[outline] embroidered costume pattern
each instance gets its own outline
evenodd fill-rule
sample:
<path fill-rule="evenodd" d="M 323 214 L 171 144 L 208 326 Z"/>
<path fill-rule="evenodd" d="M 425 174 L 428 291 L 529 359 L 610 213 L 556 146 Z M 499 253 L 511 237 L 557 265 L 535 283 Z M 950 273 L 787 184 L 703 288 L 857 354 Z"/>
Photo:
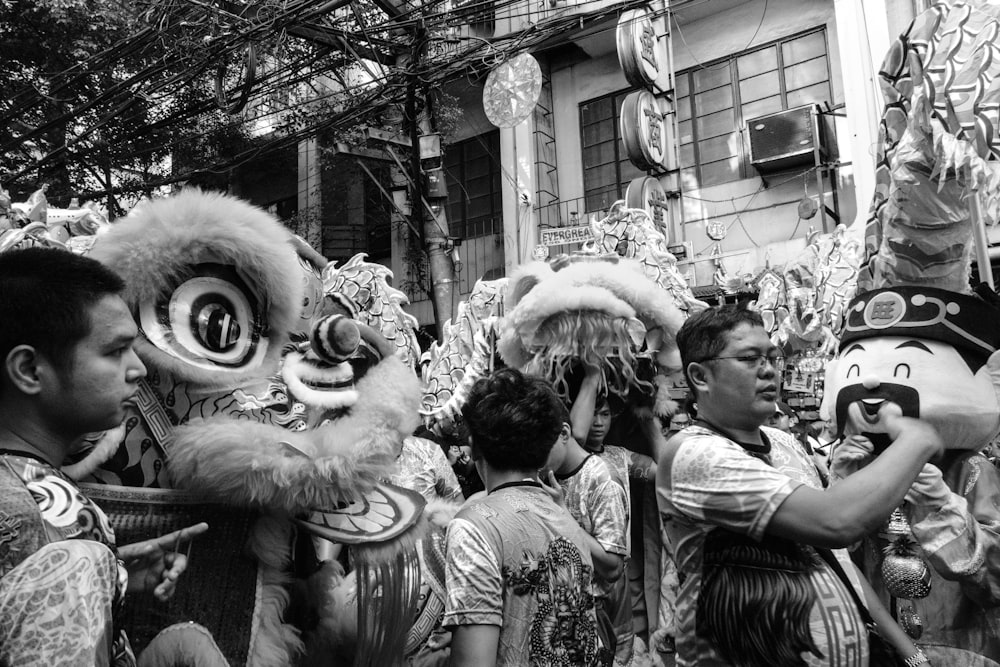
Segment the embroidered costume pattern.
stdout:
<path fill-rule="evenodd" d="M 113 623 L 129 581 L 124 565 L 116 558 L 115 535 L 104 512 L 80 491 L 75 483 L 58 470 L 32 458 L 6 454 L 0 456 L 0 494 L 4 523 L 8 528 L 0 542 L 0 627 L 1 664 L 5 655 L 31 657 L 25 664 L 70 665 L 92 663 L 95 655 L 106 654 L 110 645 L 113 667 L 133 666 L 136 660 L 124 631 Z M 47 615 L 59 623 L 47 624 L 36 622 Z M 28 624 L 24 619 L 37 619 Z"/>

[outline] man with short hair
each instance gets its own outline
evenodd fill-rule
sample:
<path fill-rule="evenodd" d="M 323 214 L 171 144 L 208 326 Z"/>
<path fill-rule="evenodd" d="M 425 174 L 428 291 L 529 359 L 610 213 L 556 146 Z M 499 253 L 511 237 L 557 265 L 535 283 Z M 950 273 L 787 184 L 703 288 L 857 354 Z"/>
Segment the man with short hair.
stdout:
<path fill-rule="evenodd" d="M 118 548 L 106 515 L 59 469 L 83 435 L 113 428 L 122 422 L 146 369 L 131 348 L 138 330 L 120 294 L 124 287 L 119 277 L 95 261 L 56 249 L 33 248 L 0 254 L 0 533 L 0 665 L 133 665 L 136 658 L 115 616 L 124 592 L 149 591 L 162 600 L 172 596 L 177 579 L 186 567 L 186 557 L 173 552 L 178 543 L 206 530 L 203 524 L 149 541 Z"/>
<path fill-rule="evenodd" d="M 677 665 L 838 665 L 863 667 L 869 663 L 866 633 L 860 610 L 846 582 L 859 591 L 869 591 L 842 550 L 876 528 L 903 499 L 925 462 L 943 448 L 933 428 L 918 420 L 896 417 L 890 427 L 893 443 L 867 467 L 847 479 L 851 484 L 823 490 L 815 468 L 792 435 L 763 426 L 774 413 L 783 359 L 767 335 L 759 314 L 732 305 L 708 309 L 687 319 L 676 338 L 689 386 L 699 407 L 695 423 L 670 439 L 658 464 L 657 495 L 665 530 L 673 543 L 681 582 L 677 603 Z M 879 604 L 869 610 L 900 656 L 919 663 L 921 655 Z"/>
<path fill-rule="evenodd" d="M 477 667 L 500 665 L 523 667 L 559 664 L 589 666 L 609 663 L 611 652 L 599 644 L 592 586 L 593 565 L 587 536 L 566 509 L 558 505 L 540 483 L 538 475 L 556 441 L 570 432 L 560 415 L 566 412 L 551 386 L 544 380 L 505 368 L 475 382 L 462 411 L 469 433 L 472 455 L 488 494 L 465 505 L 447 527 L 446 604 L 443 625 L 452 628 L 451 665 Z"/>
<path fill-rule="evenodd" d="M 777 400 L 775 410 L 771 417 L 767 420 L 766 425 L 773 428 L 786 432 L 792 432 L 792 427 L 798 420 L 793 410 L 783 401 Z"/>

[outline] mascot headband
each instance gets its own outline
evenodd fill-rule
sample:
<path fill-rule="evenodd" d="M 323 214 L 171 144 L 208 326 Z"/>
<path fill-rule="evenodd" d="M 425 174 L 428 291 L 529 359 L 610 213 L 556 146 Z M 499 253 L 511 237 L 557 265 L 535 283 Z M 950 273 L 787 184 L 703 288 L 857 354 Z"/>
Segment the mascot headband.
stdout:
<path fill-rule="evenodd" d="M 978 297 L 934 288 L 918 286 L 899 286 L 866 292 L 857 296 L 848 307 L 845 326 L 840 345 L 841 350 L 854 341 L 866 338 L 892 335 L 907 336 L 944 342 L 984 360 L 1000 347 L 1000 311 Z"/>

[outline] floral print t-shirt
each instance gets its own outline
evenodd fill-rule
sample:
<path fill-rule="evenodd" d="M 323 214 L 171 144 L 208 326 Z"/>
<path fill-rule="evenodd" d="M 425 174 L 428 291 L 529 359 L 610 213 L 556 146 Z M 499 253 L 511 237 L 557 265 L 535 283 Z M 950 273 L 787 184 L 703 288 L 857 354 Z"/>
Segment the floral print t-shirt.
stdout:
<path fill-rule="evenodd" d="M 441 499 L 460 502 L 464 497 L 457 477 L 441 447 L 435 442 L 414 436 L 404 438 L 401 451 L 396 461 L 396 468 L 389 477 L 390 483 L 419 493 L 429 500 Z"/>
<path fill-rule="evenodd" d="M 625 489 L 616 479 L 608 466 L 601 457 L 590 454 L 576 470 L 556 477 L 565 494 L 565 504 L 570 513 L 581 527 L 597 541 L 606 552 L 624 557 L 628 556 L 627 534 L 629 518 L 629 504 Z M 614 589 L 614 583 L 595 578 L 595 593 L 600 597 L 609 597 Z"/>
<path fill-rule="evenodd" d="M 705 636 L 709 630 L 697 624 L 712 605 L 700 600 L 711 580 L 705 575 L 711 565 L 740 569 L 733 554 L 752 555 L 763 550 L 762 540 L 768 545 L 779 543 L 765 531 L 780 505 L 801 485 L 823 488 L 816 469 L 798 441 L 788 433 L 765 427 L 761 429 L 771 445 L 768 462 L 752 455 L 735 442 L 704 426 L 692 425 L 671 438 L 658 465 L 656 491 L 664 529 L 675 548 L 675 558 L 681 582 L 676 605 L 676 664 L 680 667 L 695 665 L 707 667 L 730 664 Z M 822 657 L 803 651 L 804 665 L 815 666 L 864 667 L 868 665 L 867 634 L 856 605 L 841 580 L 810 547 L 787 542 L 798 562 L 806 563 L 806 588 L 815 591 L 815 601 L 800 619 Z M 845 550 L 832 551 L 861 596 L 855 570 Z M 746 629 L 747 623 L 717 629 L 724 641 Z M 778 571 L 746 561 L 745 569 L 754 569 L 759 580 L 762 570 Z M 773 584 L 764 582 L 768 597 L 776 600 Z M 740 586 L 730 583 L 728 589 L 734 591 Z M 719 607 L 718 598 L 709 598 Z"/>
<path fill-rule="evenodd" d="M 653 461 L 651 457 L 641 454 L 619 446 L 605 445 L 601 451 L 593 451 L 596 455 L 600 456 L 609 466 L 616 479 L 628 490 L 630 479 L 645 483 L 654 481 L 651 473 Z"/>
<path fill-rule="evenodd" d="M 443 626 L 474 625 L 500 625 L 497 658 L 497 667 L 585 667 L 604 664 L 608 654 L 599 644 L 594 602 L 591 592 L 592 563 L 582 530 L 566 510 L 556 504 L 538 483 L 522 482 L 496 488 L 489 495 L 466 504 L 447 527 L 446 585 L 447 596 Z"/>
<path fill-rule="evenodd" d="M 7 577 L 13 582 L 15 567 L 47 545 L 68 540 L 87 540 L 103 544 L 117 555 L 114 532 L 105 513 L 82 492 L 76 483 L 59 470 L 33 457 L 0 453 L 0 579 Z M 23 604 L 30 605 L 37 601 L 58 597 L 57 588 L 71 580 L 73 562 L 57 565 L 64 568 L 65 573 L 54 564 L 43 581 L 19 576 L 21 590 L 4 591 L 11 600 L 22 599 Z M 114 611 L 120 609 L 128 582 L 128 574 L 121 560 L 117 560 L 117 572 L 108 572 L 108 579 L 80 582 L 75 593 L 88 604 L 111 594 Z M 127 637 L 121 627 L 110 628 L 110 658 L 112 667 L 131 667 L 135 665 L 135 658 Z M 46 653 L 35 656 L 49 664 L 62 664 L 66 658 L 56 641 L 35 648 Z M 81 630 L 101 634 L 105 629 L 94 627 Z M 42 587 L 49 587 L 57 593 L 46 597 Z M 64 619 L 63 632 L 68 633 L 69 620 Z M 71 614 L 76 609 L 66 609 L 63 614 Z"/>

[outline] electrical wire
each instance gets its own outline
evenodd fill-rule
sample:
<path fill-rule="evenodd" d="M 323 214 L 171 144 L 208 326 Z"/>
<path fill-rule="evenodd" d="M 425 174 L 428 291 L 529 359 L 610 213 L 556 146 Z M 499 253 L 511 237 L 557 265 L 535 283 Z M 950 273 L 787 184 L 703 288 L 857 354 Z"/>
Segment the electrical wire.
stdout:
<path fill-rule="evenodd" d="M 673 24 L 681 41 L 695 63 L 698 69 L 707 70 L 721 69 L 723 65 L 728 65 L 728 58 L 712 65 L 706 65 L 700 62 L 688 44 L 680 27 L 680 23 L 674 18 Z M 768 8 L 768 0 L 763 0 L 763 9 L 757 26 L 745 47 L 732 52 L 735 53 L 740 53 L 748 50 L 753 44 L 762 27 Z M 677 11 L 668 10 L 672 16 L 676 17 Z"/>
<path fill-rule="evenodd" d="M 766 189 L 771 189 L 776 188 L 795 180 L 806 177 L 811 173 L 817 169 L 817 167 L 810 167 L 810 168 L 780 181 L 772 183 L 766 186 L 762 184 L 752 193 L 729 199 L 720 200 L 716 203 L 728 202 L 732 203 L 738 198 L 749 196 L 750 198 L 740 211 L 736 211 L 734 206 L 734 218 L 726 227 L 727 232 L 735 225 L 739 223 L 748 239 L 756 247 L 761 247 L 752 237 L 742 220 L 742 215 L 748 212 L 753 201 L 758 195 Z M 718 243 L 714 241 L 699 251 L 693 253 L 693 256 L 698 257 L 702 256 Z M 687 198 L 688 194 L 683 196 Z"/>
<path fill-rule="evenodd" d="M 190 81 L 192 73 L 201 75 L 211 67 L 212 59 L 207 57 L 186 70 L 187 82 L 176 74 L 169 75 L 171 65 L 177 65 L 180 59 L 163 57 L 102 96 L 102 102 L 119 104 L 114 109 L 118 111 L 131 107 L 124 98 L 136 94 L 147 102 L 165 98 Z M 474 46 L 442 62 L 432 63 L 419 67 L 393 68 L 394 75 L 382 78 L 383 93 L 381 97 L 363 96 L 364 103 L 374 102 L 386 106 L 390 103 L 393 90 L 401 86 L 401 81 L 409 76 L 417 76 L 424 85 L 436 85 L 455 75 L 476 68 L 476 63 L 469 60 L 479 57 L 484 48 Z M 239 30 L 220 42 L 221 46 L 210 52 L 213 58 L 225 57 L 242 48 L 264 26 L 271 31 L 317 15 L 319 10 L 307 11 L 308 1 L 286 3 L 284 13 L 277 12 L 269 22 L 255 26 L 237 15 L 225 15 L 228 19 L 251 27 Z M 506 43 L 483 41 L 491 53 L 507 55 L 516 50 L 533 46 L 561 31 L 565 26 L 606 16 L 628 4 L 642 4 L 638 2 L 619 5 L 616 9 L 569 17 L 558 17 L 536 24 L 533 29 L 506 39 Z M 97 67 L 107 71 L 108 57 L 114 48 L 102 52 L 87 65 L 76 65 L 54 81 L 62 81 L 63 88 L 68 88 L 93 74 Z M 251 101 L 259 104 L 263 98 L 275 95 L 279 87 L 288 84 L 289 76 L 280 77 L 273 74 L 262 78 L 250 93 Z M 154 121 L 157 130 L 168 128 L 171 121 L 189 120 L 206 111 L 204 100 L 197 100 L 194 104 Z M 82 160 L 94 151 L 64 149 L 52 151 L 20 171 L 18 175 L 30 172 L 65 153 L 74 159 Z M 80 146 L 88 135 L 100 130 L 119 114 L 105 113 L 87 126 L 82 127 L 76 142 Z M 390 19 L 382 24 L 361 28 L 367 42 L 373 41 L 372 35 L 392 28 L 394 23 L 400 25 L 398 19 Z M 86 104 L 82 107 L 75 108 L 54 122 L 78 121 L 96 105 Z M 21 134 L 17 140 L 21 145 L 43 134 L 42 129 L 52 129 L 52 122 L 27 134 Z M 289 143 L 277 138 L 256 149 L 255 154 L 265 153 Z M 445 19 L 454 21 L 453 14 L 441 13 L 441 22 L 435 23 L 435 14 L 425 21 L 425 27 L 445 26 Z M 322 74 L 324 68 L 312 66 L 298 79 L 303 80 Z M 178 23 L 195 19 L 191 11 L 173 14 Z M 312 124 L 305 128 L 305 132 L 334 127 L 330 122 Z M 170 24 L 171 16 L 169 11 L 164 11 L 159 24 L 160 29 Z M 17 99 L 23 104 L 31 105 L 30 95 L 22 91 Z M 13 105 L 4 110 L 7 116 L 21 109 L 21 105 Z M 347 4 L 342 0 L 324 3 L 323 7 Z M 168 75 L 152 85 L 142 86 L 163 75 Z M 346 114 L 338 118 L 353 119 L 357 114 Z M 189 2 L 190 5 L 212 7 L 199 2 Z M 491 3 L 482 2 L 471 5 L 488 7 Z M 514 3 L 510 2 L 496 3 L 495 8 Z M 137 49 L 138 39 L 131 42 L 132 49 Z M 293 67 L 293 63 L 286 67 L 286 73 Z M 152 154 L 157 149 L 149 148 L 148 153 Z"/>

